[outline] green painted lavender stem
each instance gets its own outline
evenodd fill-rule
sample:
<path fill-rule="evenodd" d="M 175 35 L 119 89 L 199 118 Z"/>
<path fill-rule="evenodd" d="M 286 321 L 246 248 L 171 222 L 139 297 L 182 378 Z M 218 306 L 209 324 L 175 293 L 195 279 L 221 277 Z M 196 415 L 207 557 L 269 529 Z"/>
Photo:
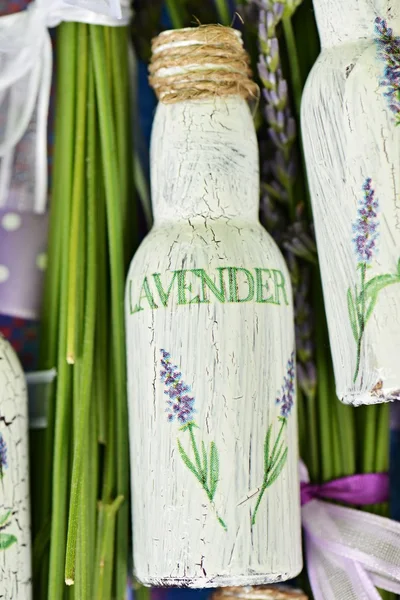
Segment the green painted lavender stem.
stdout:
<path fill-rule="evenodd" d="M 48 587 L 48 598 L 62 598 L 64 589 L 64 568 L 66 532 L 68 475 L 70 440 L 70 413 L 71 369 L 66 362 L 67 323 L 68 265 L 70 210 L 72 187 L 74 114 L 75 99 L 76 25 L 72 23 L 64 23 L 58 27 L 58 79 L 56 125 L 56 130 L 59 134 L 55 146 L 55 168 L 60 177 L 54 184 L 52 194 L 53 202 L 60 205 L 59 221 L 51 224 L 57 230 L 61 240 L 60 284 L 61 288 L 59 307 L 58 349 L 57 372 L 56 409 L 54 431 L 52 495 L 52 507 Z"/>
<path fill-rule="evenodd" d="M 94 63 L 96 90 L 106 198 L 111 282 L 111 303 L 112 347 L 114 351 L 116 418 L 116 451 L 117 493 L 126 499 L 118 514 L 117 521 L 115 572 L 117 589 L 117 600 L 124 600 L 126 589 L 129 525 L 128 499 L 129 495 L 129 461 L 127 425 L 128 421 L 126 391 L 125 323 L 124 318 L 124 290 L 125 282 L 123 240 L 121 234 L 123 227 L 118 206 L 120 199 L 115 129 L 105 70 L 106 58 L 101 27 L 91 25 L 91 40 Z"/>
<path fill-rule="evenodd" d="M 366 314 L 365 303 L 365 294 L 366 272 L 366 264 L 362 262 L 360 266 L 361 276 L 361 289 L 360 293 L 361 297 L 361 311 L 357 310 L 359 330 L 359 335 L 357 343 L 357 357 L 355 371 L 353 379 L 353 383 L 355 383 L 357 379 L 359 373 L 361 354 L 361 350 L 363 337 L 365 329 L 365 318 Z M 358 300 L 356 297 L 356 301 L 358 305 Z"/>

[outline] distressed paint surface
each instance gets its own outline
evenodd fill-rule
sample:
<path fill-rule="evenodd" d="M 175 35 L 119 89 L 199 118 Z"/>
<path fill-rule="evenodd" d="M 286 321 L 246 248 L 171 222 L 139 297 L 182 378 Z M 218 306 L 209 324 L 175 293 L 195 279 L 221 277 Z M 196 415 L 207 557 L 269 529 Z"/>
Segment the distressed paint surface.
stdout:
<path fill-rule="evenodd" d="M 398 116 L 387 94 L 392 89 L 387 85 L 389 60 L 386 51 L 396 49 L 400 33 L 400 3 L 396 0 L 313 0 L 321 38 L 322 52 L 307 81 L 302 104 L 302 132 L 309 179 L 335 375 L 337 395 L 343 402 L 356 405 L 400 399 L 400 262 L 400 127 L 396 126 Z M 392 29 L 393 43 L 382 46 L 382 35 L 377 28 L 376 18 Z M 392 83 L 396 84 L 395 69 L 389 72 Z"/>
<path fill-rule="evenodd" d="M 0 481 L 0 548 L 0 597 L 5 600 L 31 600 L 31 552 L 30 529 L 28 450 L 27 394 L 23 371 L 14 352 L 9 344 L 4 338 L 0 337 L 0 434 L 3 448 L 2 459 L 2 467 Z"/>
<path fill-rule="evenodd" d="M 288 453 L 278 477 L 263 493 L 254 525 L 252 519 L 264 480 L 264 443 L 270 427 L 272 444 L 278 439 L 282 406 L 278 402 L 287 372 L 287 364 L 294 347 L 293 310 L 289 276 L 286 265 L 274 242 L 258 222 L 258 147 L 250 112 L 245 102 L 236 97 L 158 106 L 152 137 L 152 190 L 155 225 L 134 256 L 127 279 L 126 310 L 135 575 L 145 584 L 196 587 L 256 584 L 285 580 L 300 572 L 302 564 L 299 498 L 296 408 L 288 418 L 279 439 Z M 275 269 L 284 275 L 288 302 L 272 303 L 265 284 L 265 302 L 259 302 L 244 271 L 238 271 L 237 297 L 230 297 L 228 270 L 224 271 L 225 302 L 207 287 L 208 302 L 204 300 L 203 280 L 191 271 L 202 268 L 221 291 L 218 269 L 245 268 L 256 277 L 256 268 Z M 218 452 L 218 475 L 215 489 L 201 483 L 183 457 L 179 443 L 198 471 L 191 433 L 185 420 L 187 415 L 197 425 L 192 429 L 203 466 L 202 445 L 204 441 L 209 468 L 212 442 Z M 168 418 L 175 413 L 167 391 L 176 383 L 163 374 L 167 366 L 175 380 L 182 382 L 187 412 L 181 414 L 183 420 Z M 176 280 L 168 290 L 174 271 L 186 271 L 180 298 Z M 158 273 L 168 299 L 163 306 L 153 275 Z M 152 307 L 142 286 L 146 276 L 158 308 Z M 131 310 L 142 294 L 141 310 Z"/>

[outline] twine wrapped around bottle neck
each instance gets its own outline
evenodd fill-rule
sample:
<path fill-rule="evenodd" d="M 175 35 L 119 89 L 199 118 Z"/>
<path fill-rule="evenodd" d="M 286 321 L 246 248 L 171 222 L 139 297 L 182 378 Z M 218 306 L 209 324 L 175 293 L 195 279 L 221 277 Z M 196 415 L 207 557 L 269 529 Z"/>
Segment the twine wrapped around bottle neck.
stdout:
<path fill-rule="evenodd" d="M 164 103 L 173 103 L 182 101 L 202 99 L 217 96 L 238 95 L 244 98 L 259 98 L 259 87 L 251 80 L 252 76 L 248 54 L 244 49 L 240 32 L 234 29 L 218 25 L 205 25 L 197 27 L 163 32 L 152 40 L 152 59 L 149 69 L 150 75 L 149 80 L 159 100 Z"/>

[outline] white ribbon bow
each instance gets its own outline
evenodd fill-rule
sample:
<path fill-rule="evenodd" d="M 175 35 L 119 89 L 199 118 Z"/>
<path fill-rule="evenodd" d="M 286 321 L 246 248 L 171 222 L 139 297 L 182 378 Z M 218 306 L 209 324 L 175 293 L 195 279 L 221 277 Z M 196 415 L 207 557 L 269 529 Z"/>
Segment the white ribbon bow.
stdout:
<path fill-rule="evenodd" d="M 47 196 L 47 125 L 52 69 L 52 48 L 48 28 L 55 27 L 64 21 L 113 26 L 126 26 L 131 19 L 130 0 L 33 0 L 24 11 L 0 17 L 0 208 L 6 205 L 15 209 L 30 210 L 40 213 L 45 211 Z"/>
<path fill-rule="evenodd" d="M 398 594 L 400 593 L 400 523 L 362 511 L 333 504 L 329 502 L 314 499 L 302 506 L 302 523 L 305 535 L 306 561 L 309 578 L 315 600 L 382 600 L 377 587 Z M 309 479 L 305 466 L 301 463 L 300 471 L 301 481 L 308 483 Z"/>

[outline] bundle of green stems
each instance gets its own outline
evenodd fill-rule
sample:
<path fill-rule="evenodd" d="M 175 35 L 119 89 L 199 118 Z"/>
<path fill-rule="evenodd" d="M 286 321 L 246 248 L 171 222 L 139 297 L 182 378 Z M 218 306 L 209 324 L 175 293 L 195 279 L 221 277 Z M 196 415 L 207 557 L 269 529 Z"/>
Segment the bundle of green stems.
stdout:
<path fill-rule="evenodd" d="M 125 599 L 129 559 L 129 456 L 128 447 L 124 318 L 124 286 L 126 265 L 137 239 L 133 190 L 128 53 L 128 29 L 124 27 L 111 28 L 84 24 L 66 23 L 58 27 L 56 39 L 56 82 L 54 162 L 51 193 L 48 263 L 41 328 L 40 368 L 57 368 L 57 378 L 51 390 L 45 438 L 38 436 L 33 467 L 34 594 L 39 599 L 120 600 Z"/>

